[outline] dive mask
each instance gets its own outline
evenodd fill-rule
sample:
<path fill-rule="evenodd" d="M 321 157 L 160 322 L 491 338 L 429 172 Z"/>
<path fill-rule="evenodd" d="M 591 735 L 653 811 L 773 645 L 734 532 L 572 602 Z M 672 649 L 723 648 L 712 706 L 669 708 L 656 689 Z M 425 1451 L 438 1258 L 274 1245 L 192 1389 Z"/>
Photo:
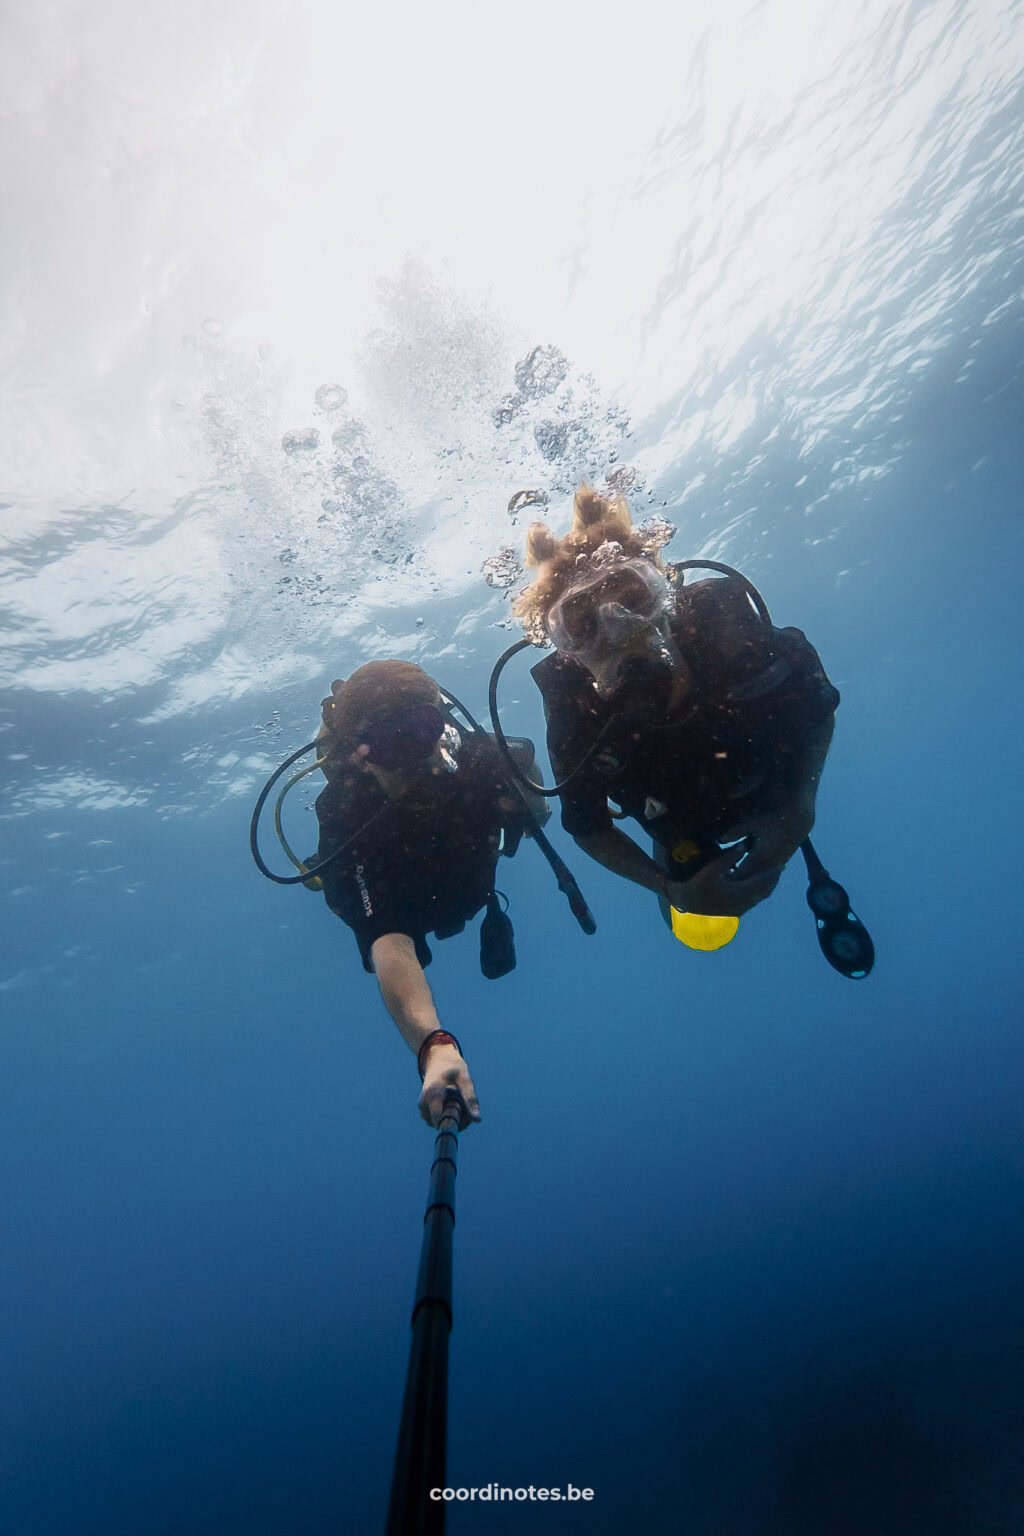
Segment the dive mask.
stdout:
<path fill-rule="evenodd" d="M 454 755 L 461 743 L 457 729 L 447 722 L 440 708 L 429 704 L 419 704 L 370 725 L 362 732 L 363 741 L 368 748 L 370 761 L 385 769 L 413 768 L 429 758 L 439 745 L 445 771 L 454 772 L 457 767 Z"/>
<path fill-rule="evenodd" d="M 671 590 L 667 579 L 648 559 L 636 559 L 606 561 L 573 583 L 548 612 L 546 626 L 549 637 L 559 651 L 570 655 L 627 649 L 644 639 L 659 622 L 670 607 Z"/>

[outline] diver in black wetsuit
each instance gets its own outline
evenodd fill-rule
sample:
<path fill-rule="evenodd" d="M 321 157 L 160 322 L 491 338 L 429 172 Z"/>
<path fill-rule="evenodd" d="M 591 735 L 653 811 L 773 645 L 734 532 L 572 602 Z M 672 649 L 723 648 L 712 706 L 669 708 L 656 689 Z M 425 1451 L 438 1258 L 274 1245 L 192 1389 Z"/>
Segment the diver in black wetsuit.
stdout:
<path fill-rule="evenodd" d="M 416 1053 L 423 1084 L 419 1104 L 424 1120 L 437 1126 L 446 1090 L 454 1086 L 462 1097 L 461 1126 L 479 1119 L 479 1104 L 468 1068 L 456 1038 L 443 1029 L 423 969 L 432 961 L 426 935 L 441 939 L 455 935 L 484 907 L 488 910 L 481 932 L 481 967 L 487 977 L 501 976 L 515 964 L 510 927 L 497 906 L 493 883 L 499 851 L 510 857 L 531 825 L 520 801 L 510 794 L 503 764 L 486 734 L 462 736 L 444 715 L 440 688 L 421 668 L 402 660 L 373 661 L 332 686 L 331 696 L 323 701 L 323 726 L 317 743 L 327 784 L 315 803 L 320 827 L 320 860 L 341 849 L 320 875 L 327 904 L 353 931 L 365 969 L 375 974 L 385 1003 L 408 1046 Z M 533 763 L 533 746 L 523 740 L 515 744 L 524 767 Z"/>
<path fill-rule="evenodd" d="M 561 793 L 563 824 L 582 849 L 606 868 L 659 895 L 665 911 L 738 917 L 766 898 L 813 826 L 817 788 L 833 731 L 838 692 L 827 679 L 815 650 L 798 629 L 776 629 L 743 578 L 702 580 L 685 586 L 681 568 L 663 565 L 649 536 L 634 528 L 625 500 L 610 502 L 585 485 L 576 493 L 573 529 L 560 541 L 541 523 L 530 528 L 527 559 L 540 573 L 516 604 L 528 634 L 553 641 L 557 651 L 532 669 L 545 701 L 550 755 L 557 780 L 570 779 Z M 609 799 L 653 839 L 653 858 L 616 825 Z"/>

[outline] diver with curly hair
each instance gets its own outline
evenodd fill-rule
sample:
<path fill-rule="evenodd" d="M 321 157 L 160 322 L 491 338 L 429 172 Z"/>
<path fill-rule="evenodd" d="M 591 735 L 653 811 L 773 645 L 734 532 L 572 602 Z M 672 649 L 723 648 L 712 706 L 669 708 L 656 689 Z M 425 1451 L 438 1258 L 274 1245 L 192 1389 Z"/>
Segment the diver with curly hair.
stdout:
<path fill-rule="evenodd" d="M 673 530 L 635 527 L 625 498 L 607 499 L 585 484 L 576 492 L 572 528 L 561 539 L 539 522 L 529 528 L 526 563 L 538 572 L 514 608 L 529 639 L 557 648 L 531 670 L 544 698 L 549 755 L 560 787 L 563 826 L 585 852 L 605 868 L 656 894 L 677 936 L 689 942 L 673 920 L 683 914 L 732 922 L 720 938 L 694 944 L 713 949 L 733 936 L 738 918 L 772 893 L 787 862 L 806 840 L 814 823 L 816 794 L 833 731 L 838 695 L 801 630 L 774 627 L 759 593 L 740 574 L 710 562 L 663 563 L 660 552 Z M 653 857 L 615 823 L 628 817 L 636 821 L 653 842 Z M 687 566 L 708 565 L 724 574 L 686 583 Z"/>
<path fill-rule="evenodd" d="M 418 1105 L 423 1119 L 437 1127 L 446 1093 L 453 1087 L 461 1097 L 460 1129 L 480 1119 L 476 1091 L 458 1040 L 443 1028 L 424 971 L 433 958 L 426 937 L 452 938 L 483 908 L 480 957 L 483 974 L 494 980 L 516 965 L 511 926 L 498 904 L 494 878 L 499 854 L 514 855 L 523 835 L 536 835 L 547 808 L 542 800 L 528 807 L 510 791 L 503 763 L 487 733 L 474 731 L 463 737 L 446 713 L 440 686 L 418 666 L 401 660 L 381 660 L 359 667 L 346 681 L 335 681 L 322 706 L 322 727 L 317 740 L 318 762 L 328 782 L 315 803 L 320 829 L 318 876 L 328 905 L 353 931 L 365 971 L 375 974 L 383 1000 L 406 1043 L 416 1055 L 423 1086 Z M 521 766 L 533 765 L 533 744 L 519 738 L 514 745 Z"/>

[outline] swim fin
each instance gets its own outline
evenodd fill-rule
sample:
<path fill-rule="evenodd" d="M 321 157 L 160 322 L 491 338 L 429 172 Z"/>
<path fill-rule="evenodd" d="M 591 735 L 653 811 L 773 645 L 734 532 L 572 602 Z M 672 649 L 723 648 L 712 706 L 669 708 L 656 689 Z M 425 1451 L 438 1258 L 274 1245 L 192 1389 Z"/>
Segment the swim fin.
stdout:
<path fill-rule="evenodd" d="M 734 938 L 739 926 L 739 917 L 719 916 L 682 912 L 671 906 L 670 917 L 672 932 L 677 939 L 691 949 L 708 952 L 723 948 Z"/>
<path fill-rule="evenodd" d="M 821 862 L 808 838 L 801 846 L 808 872 L 807 903 L 814 916 L 819 947 L 828 963 L 840 974 L 850 979 L 864 979 L 870 974 L 875 962 L 874 946 L 866 927 L 852 910 L 847 892 L 837 881 L 833 880 Z"/>

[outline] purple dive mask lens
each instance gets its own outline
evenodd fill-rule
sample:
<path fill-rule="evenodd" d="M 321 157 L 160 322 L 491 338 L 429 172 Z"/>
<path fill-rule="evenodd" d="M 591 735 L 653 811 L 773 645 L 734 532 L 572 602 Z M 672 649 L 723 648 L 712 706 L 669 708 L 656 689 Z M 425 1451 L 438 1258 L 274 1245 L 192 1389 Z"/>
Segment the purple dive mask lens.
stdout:
<path fill-rule="evenodd" d="M 373 724 L 364 734 L 364 740 L 369 749 L 370 761 L 383 768 L 389 769 L 412 764 L 429 756 L 442 736 L 445 724 L 444 717 L 440 709 L 432 705 L 425 704 L 414 706 L 400 713 Z"/>

